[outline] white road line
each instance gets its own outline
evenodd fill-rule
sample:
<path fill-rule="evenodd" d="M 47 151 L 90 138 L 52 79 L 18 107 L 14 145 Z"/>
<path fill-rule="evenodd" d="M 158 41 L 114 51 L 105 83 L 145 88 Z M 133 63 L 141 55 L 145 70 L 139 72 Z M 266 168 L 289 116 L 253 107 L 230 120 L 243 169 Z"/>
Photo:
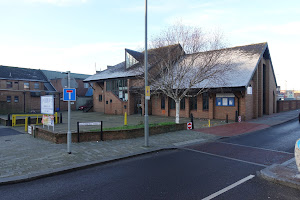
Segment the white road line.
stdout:
<path fill-rule="evenodd" d="M 295 158 L 291 158 L 293 159 L 288 160 L 281 164 L 281 165 L 286 166 L 292 163 L 293 162 L 295 162 Z"/>
<path fill-rule="evenodd" d="M 210 200 L 228 191 L 241 184 L 255 177 L 254 175 L 250 175 L 242 179 L 231 185 L 230 185 L 223 189 L 217 192 L 212 194 L 207 197 L 202 199 L 203 200 Z"/>
<path fill-rule="evenodd" d="M 275 150 L 263 148 L 250 146 L 245 145 L 237 144 L 226 142 L 222 142 L 219 141 L 215 143 L 220 143 L 234 145 L 244 147 L 252 148 L 257 149 L 270 151 L 282 153 L 293 155 L 294 153 L 287 152 Z"/>
<path fill-rule="evenodd" d="M 174 143 L 172 143 L 174 144 L 172 145 L 179 146 L 195 143 L 205 141 L 204 139 L 196 139 L 192 140 L 182 142 Z"/>
<path fill-rule="evenodd" d="M 227 157 L 215 154 L 210 153 L 197 150 L 186 148 L 181 148 L 179 149 L 189 150 L 187 151 L 192 151 L 205 154 L 213 156 L 222 158 L 236 161 L 241 162 L 243 162 L 249 164 L 260 166 L 264 167 L 268 167 L 268 165 L 261 164 L 248 161 L 246 161 L 242 160 L 229 157 Z"/>

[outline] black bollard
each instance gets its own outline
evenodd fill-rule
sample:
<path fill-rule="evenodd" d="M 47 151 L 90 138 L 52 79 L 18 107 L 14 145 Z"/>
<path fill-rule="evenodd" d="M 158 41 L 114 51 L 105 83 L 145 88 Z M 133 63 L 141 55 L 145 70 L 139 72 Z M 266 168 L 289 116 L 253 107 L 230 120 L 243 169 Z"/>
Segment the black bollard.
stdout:
<path fill-rule="evenodd" d="M 10 118 L 10 114 L 8 114 L 8 121 L 7 125 L 10 126 L 12 126 L 12 123 Z"/>
<path fill-rule="evenodd" d="M 226 114 L 226 123 L 228 123 L 228 114 Z"/>
<path fill-rule="evenodd" d="M 238 122 L 238 111 L 236 111 L 235 116 L 235 122 Z"/>
<path fill-rule="evenodd" d="M 60 123 L 62 123 L 62 113 L 60 113 Z"/>
<path fill-rule="evenodd" d="M 190 118 L 191 116 L 192 129 L 194 129 L 193 114 L 191 112 Z"/>

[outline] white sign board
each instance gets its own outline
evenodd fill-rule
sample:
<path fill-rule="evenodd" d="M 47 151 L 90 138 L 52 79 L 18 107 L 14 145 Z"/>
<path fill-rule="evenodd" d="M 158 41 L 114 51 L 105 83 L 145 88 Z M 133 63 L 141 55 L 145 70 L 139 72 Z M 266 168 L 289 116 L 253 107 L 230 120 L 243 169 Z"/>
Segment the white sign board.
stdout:
<path fill-rule="evenodd" d="M 247 94 L 252 94 L 252 87 L 250 86 L 248 87 L 247 88 Z"/>
<path fill-rule="evenodd" d="M 28 126 L 28 134 L 32 134 L 32 127 L 30 126 Z"/>
<path fill-rule="evenodd" d="M 54 96 L 52 95 L 48 95 L 44 96 L 41 96 L 41 114 L 49 114 L 53 115 L 54 113 Z"/>
<path fill-rule="evenodd" d="M 82 126 L 95 125 L 101 125 L 101 122 L 87 122 L 85 123 L 80 123 L 78 124 Z"/>

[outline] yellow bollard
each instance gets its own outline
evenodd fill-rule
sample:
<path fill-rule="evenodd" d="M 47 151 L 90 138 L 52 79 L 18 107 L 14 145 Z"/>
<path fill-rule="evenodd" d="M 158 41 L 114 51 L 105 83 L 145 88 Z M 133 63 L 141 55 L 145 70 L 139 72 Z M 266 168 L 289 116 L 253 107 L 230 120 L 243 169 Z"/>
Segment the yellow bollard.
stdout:
<path fill-rule="evenodd" d="M 55 124 L 59 123 L 58 122 L 58 119 L 57 112 L 55 112 Z"/>
<path fill-rule="evenodd" d="M 208 121 L 208 127 L 211 127 L 210 118 Z"/>
<path fill-rule="evenodd" d="M 29 131 L 28 130 L 28 117 L 26 117 L 25 120 L 25 132 Z"/>
<path fill-rule="evenodd" d="M 124 126 L 127 126 L 127 112 L 125 112 L 124 117 Z"/>

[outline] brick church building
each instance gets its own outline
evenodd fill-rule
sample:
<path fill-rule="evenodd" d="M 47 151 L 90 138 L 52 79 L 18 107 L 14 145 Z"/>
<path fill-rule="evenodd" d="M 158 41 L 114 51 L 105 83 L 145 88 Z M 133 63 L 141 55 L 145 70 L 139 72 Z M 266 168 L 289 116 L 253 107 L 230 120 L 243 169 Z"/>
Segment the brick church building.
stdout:
<path fill-rule="evenodd" d="M 181 100 L 180 105 L 180 117 L 189 117 L 191 113 L 195 118 L 218 119 L 225 119 L 227 115 L 230 120 L 234 120 L 237 114 L 242 117 L 242 120 L 248 120 L 271 114 L 276 113 L 277 87 L 276 79 L 267 42 L 242 46 L 218 50 L 219 51 L 226 51 L 227 56 L 231 57 L 233 63 L 229 72 L 222 74 L 224 82 L 220 83 L 213 82 L 204 84 L 199 84 L 191 88 L 195 91 L 200 89 L 206 87 L 207 91 L 195 97 L 186 97 Z M 94 93 L 93 99 L 94 105 L 94 111 L 109 114 L 115 114 L 120 115 L 126 112 L 128 115 L 137 114 L 144 111 L 144 96 L 140 89 L 144 87 L 144 80 L 138 77 L 143 73 L 138 69 L 143 67 L 143 53 L 127 49 L 125 49 L 125 61 L 114 66 L 110 66 L 105 70 L 91 76 L 83 81 L 93 83 Z M 162 93 L 156 93 L 151 96 L 149 103 L 149 114 L 163 116 L 175 116 L 175 101 Z M 159 50 L 168 50 L 173 46 L 169 46 Z M 151 67 L 151 54 L 150 52 L 149 64 Z"/>

